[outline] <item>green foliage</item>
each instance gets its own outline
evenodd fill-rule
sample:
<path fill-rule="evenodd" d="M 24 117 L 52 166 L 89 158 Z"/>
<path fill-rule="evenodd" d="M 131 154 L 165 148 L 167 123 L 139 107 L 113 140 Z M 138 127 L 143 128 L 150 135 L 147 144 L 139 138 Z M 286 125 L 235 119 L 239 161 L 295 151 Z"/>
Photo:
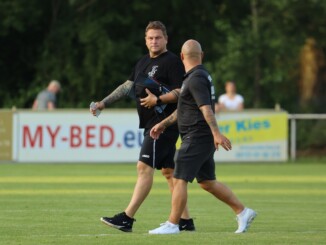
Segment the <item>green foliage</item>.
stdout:
<path fill-rule="evenodd" d="M 144 42 L 144 28 L 150 20 L 162 20 L 167 26 L 169 38 L 168 48 L 175 53 L 179 53 L 181 46 L 187 39 L 192 38 L 200 41 L 205 52 L 205 64 L 211 71 L 216 84 L 217 94 L 223 93 L 225 80 L 236 80 L 239 93 L 244 94 L 246 107 L 257 107 L 272 108 L 276 102 L 290 112 L 299 112 L 304 110 L 298 106 L 299 55 L 306 38 L 313 37 L 321 49 L 325 49 L 326 44 L 325 35 L 324 14 L 326 10 L 326 2 L 315 0 L 300 1 L 292 0 L 278 0 L 268 1 L 258 0 L 216 1 L 210 0 L 201 2 L 199 7 L 197 0 L 154 1 L 144 0 L 124 0 L 117 1 L 109 0 L 74 0 L 64 1 L 58 0 L 48 1 L 32 0 L 27 3 L 19 0 L 1 0 L 0 5 L 0 107 L 30 107 L 38 91 L 44 88 L 51 79 L 58 79 L 64 84 L 59 103 L 60 107 L 87 107 L 90 100 L 99 100 L 128 78 L 132 68 L 141 55 L 147 52 Z M 321 102 L 317 108 L 313 100 L 309 108 L 310 112 L 326 112 Z M 113 106 L 135 106 L 128 99 Z M 319 91 L 326 91 L 323 86 Z"/>
<path fill-rule="evenodd" d="M 325 155 L 326 147 L 326 120 L 298 120 L 297 123 L 297 149 L 302 152 L 304 153 L 311 150 L 314 151 L 318 152 L 319 151 L 321 153 L 323 149 Z"/>

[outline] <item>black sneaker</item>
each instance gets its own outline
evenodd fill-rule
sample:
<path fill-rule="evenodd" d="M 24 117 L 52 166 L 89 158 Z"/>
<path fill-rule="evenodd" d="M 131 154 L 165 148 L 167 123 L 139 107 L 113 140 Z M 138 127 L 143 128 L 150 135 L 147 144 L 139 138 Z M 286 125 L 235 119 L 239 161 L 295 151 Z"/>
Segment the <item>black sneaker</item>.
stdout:
<path fill-rule="evenodd" d="M 101 220 L 103 223 L 109 226 L 120 230 L 126 232 L 132 232 L 132 230 L 133 222 L 136 221 L 136 220 L 127 216 L 125 212 L 124 212 L 117 214 L 113 217 L 102 217 Z"/>
<path fill-rule="evenodd" d="M 183 219 L 181 218 L 179 222 L 179 230 L 181 231 L 185 230 L 183 231 L 195 231 L 195 227 L 194 224 L 193 219 Z"/>

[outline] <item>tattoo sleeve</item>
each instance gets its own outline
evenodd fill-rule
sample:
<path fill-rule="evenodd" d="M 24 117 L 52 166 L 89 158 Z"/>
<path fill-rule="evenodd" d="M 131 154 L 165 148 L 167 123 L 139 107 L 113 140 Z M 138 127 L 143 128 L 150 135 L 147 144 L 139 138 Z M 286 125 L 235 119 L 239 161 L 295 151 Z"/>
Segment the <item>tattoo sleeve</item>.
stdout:
<path fill-rule="evenodd" d="M 176 123 L 177 121 L 177 110 L 175 110 L 172 114 L 161 122 L 165 128 L 166 128 Z"/>
<path fill-rule="evenodd" d="M 132 81 L 128 80 L 116 88 L 113 92 L 103 99 L 102 102 L 104 102 L 105 106 L 107 106 L 119 100 L 123 97 L 127 95 L 130 91 L 132 89 L 133 83 Z"/>
<path fill-rule="evenodd" d="M 200 109 L 204 117 L 212 132 L 212 133 L 217 132 L 219 132 L 219 130 L 217 122 L 214 114 L 212 109 L 210 105 L 203 105 L 205 106 L 201 106 Z"/>

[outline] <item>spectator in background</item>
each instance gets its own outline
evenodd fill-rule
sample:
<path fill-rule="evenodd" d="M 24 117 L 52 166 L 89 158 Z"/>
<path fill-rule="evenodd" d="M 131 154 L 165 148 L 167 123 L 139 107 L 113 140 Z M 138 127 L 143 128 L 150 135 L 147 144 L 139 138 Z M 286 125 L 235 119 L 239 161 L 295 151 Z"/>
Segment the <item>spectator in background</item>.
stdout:
<path fill-rule="evenodd" d="M 239 111 L 243 110 L 244 106 L 244 97 L 236 93 L 236 86 L 234 82 L 232 81 L 227 81 L 225 84 L 225 89 L 226 93 L 221 95 L 218 99 L 218 103 L 215 104 L 215 110 L 216 112 L 223 111 Z"/>
<path fill-rule="evenodd" d="M 33 110 L 44 110 L 49 109 L 47 110 L 52 110 L 56 108 L 56 102 L 57 102 L 56 98 L 56 94 L 61 91 L 61 86 L 59 82 L 55 80 L 52 80 L 48 85 L 48 87 L 42 91 L 38 93 L 38 94 L 35 100 L 34 99 L 33 107 L 32 105 Z"/>

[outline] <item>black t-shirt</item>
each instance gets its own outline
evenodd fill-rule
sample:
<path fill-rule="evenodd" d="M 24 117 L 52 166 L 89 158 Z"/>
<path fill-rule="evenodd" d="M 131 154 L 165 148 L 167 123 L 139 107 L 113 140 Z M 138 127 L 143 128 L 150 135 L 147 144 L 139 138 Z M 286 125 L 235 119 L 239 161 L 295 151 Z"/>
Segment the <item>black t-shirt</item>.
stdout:
<path fill-rule="evenodd" d="M 129 80 L 134 81 L 139 73 L 143 73 L 154 80 L 165 85 L 170 91 L 177 88 L 180 88 L 182 84 L 183 76 L 185 72 L 183 64 L 180 58 L 168 50 L 157 57 L 151 59 L 148 54 L 142 57 L 137 63 L 134 69 L 129 78 Z M 149 109 L 142 106 L 141 107 L 139 98 L 136 98 L 137 104 L 137 108 L 140 121 L 139 127 L 142 128 L 149 129 L 169 115 L 176 109 L 178 103 L 172 103 L 167 105 L 164 110 L 161 114 L 157 113 L 154 108 Z M 177 129 L 177 126 L 170 128 Z"/>
<path fill-rule="evenodd" d="M 207 136 L 211 138 L 212 134 L 210 129 L 202 113 L 199 108 L 204 105 L 211 105 L 213 112 L 214 110 L 215 92 L 211 77 L 204 67 L 202 65 L 198 65 L 186 73 L 185 75 L 178 102 L 178 123 L 179 131 L 181 135 L 188 134 L 190 133 L 194 137 L 198 138 Z"/>

